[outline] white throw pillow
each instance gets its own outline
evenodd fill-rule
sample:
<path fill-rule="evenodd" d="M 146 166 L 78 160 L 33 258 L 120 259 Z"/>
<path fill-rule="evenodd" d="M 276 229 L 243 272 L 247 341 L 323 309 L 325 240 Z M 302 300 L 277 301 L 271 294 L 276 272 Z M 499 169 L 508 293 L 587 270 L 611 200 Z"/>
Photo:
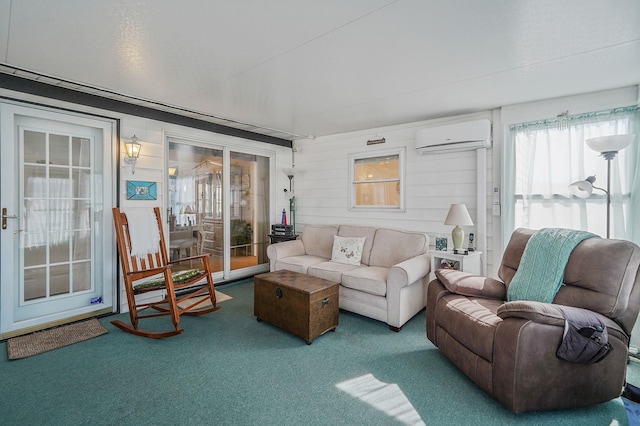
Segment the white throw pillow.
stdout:
<path fill-rule="evenodd" d="M 334 241 L 331 261 L 344 264 L 353 265 L 360 265 L 364 244 L 367 237 L 348 237 L 334 236 Z"/>

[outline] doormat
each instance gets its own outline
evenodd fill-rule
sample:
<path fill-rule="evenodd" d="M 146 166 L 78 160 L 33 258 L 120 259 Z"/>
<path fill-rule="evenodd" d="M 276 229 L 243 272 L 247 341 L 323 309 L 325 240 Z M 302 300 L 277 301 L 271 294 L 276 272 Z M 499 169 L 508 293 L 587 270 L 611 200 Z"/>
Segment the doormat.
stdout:
<path fill-rule="evenodd" d="M 73 344 L 93 338 L 101 335 L 107 333 L 107 331 L 96 318 L 89 320 L 53 328 L 37 332 L 31 334 L 8 339 L 7 344 L 8 359 L 12 360 L 24 358 L 39 354 Z"/>
<path fill-rule="evenodd" d="M 185 301 L 179 302 L 178 305 L 182 310 L 186 308 L 194 303 L 203 299 L 208 299 L 208 296 L 197 296 Z M 234 298 L 214 289 L 216 297 L 216 305 L 223 302 Z M 211 306 L 210 300 L 209 300 L 197 306 L 197 309 L 202 309 L 207 308 Z"/>

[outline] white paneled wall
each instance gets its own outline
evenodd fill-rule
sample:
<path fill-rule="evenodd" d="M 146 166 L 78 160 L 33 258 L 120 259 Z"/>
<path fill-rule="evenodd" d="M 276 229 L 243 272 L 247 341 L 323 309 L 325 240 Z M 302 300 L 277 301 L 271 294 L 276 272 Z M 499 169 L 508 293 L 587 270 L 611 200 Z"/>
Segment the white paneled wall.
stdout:
<path fill-rule="evenodd" d="M 415 149 L 415 131 L 420 128 L 473 120 L 483 118 L 492 119 L 492 113 L 485 113 L 454 117 L 444 120 L 433 120 L 296 141 L 295 189 L 297 204 L 297 233 L 303 232 L 305 224 L 338 224 L 367 225 L 424 232 L 431 236 L 432 250 L 437 234 L 448 236 L 450 248 L 452 227 L 443 224 L 451 203 L 465 203 L 475 224 L 477 216 L 478 176 L 476 151 L 471 151 L 422 156 L 418 155 Z M 375 157 L 375 151 L 406 147 L 406 168 L 405 181 L 406 211 L 353 211 L 349 209 L 349 153 L 370 153 Z M 487 170 L 479 174 L 492 178 L 492 154 L 487 156 Z M 385 144 L 367 146 L 368 139 L 386 138 Z M 492 272 L 491 250 L 487 251 L 488 273 Z M 490 201 L 488 201 L 487 221 L 492 221 Z M 492 225 L 487 223 L 487 240 L 491 239 Z M 464 228 L 466 233 L 477 232 L 477 226 Z M 487 194 L 491 193 L 492 181 L 486 181 Z"/>
<path fill-rule="evenodd" d="M 502 107 L 494 111 L 364 130 L 310 139 L 302 139 L 295 142 L 295 189 L 297 209 L 296 219 L 297 231 L 302 233 L 305 224 L 341 224 L 368 225 L 427 232 L 432 238 L 432 247 L 438 233 L 450 237 L 452 227 L 443 224 L 450 203 L 465 203 L 476 225 L 464 228 L 466 233 L 477 232 L 477 205 L 479 189 L 484 185 L 486 196 L 486 250 L 484 254 L 487 275 L 494 276 L 502 254 L 503 237 L 499 217 L 492 216 L 492 187 L 502 185 L 503 176 L 501 165 L 503 138 L 508 137 L 505 126 L 517 122 L 553 117 L 559 112 L 569 109 L 571 113 L 597 110 L 629 104 L 638 99 L 638 85 L 614 90 Z M 284 147 L 246 140 L 172 124 L 50 99 L 0 88 L 0 95 L 13 99 L 109 117 L 120 121 L 121 152 L 124 152 L 124 143 L 135 134 L 143 145 L 135 174 L 131 174 L 130 167 L 120 160 L 118 200 L 122 208 L 159 206 L 166 212 L 165 187 L 166 180 L 164 134 L 168 132 L 212 144 L 257 149 L 263 155 L 273 155 L 275 162 L 271 175 L 272 204 L 271 209 L 271 223 L 279 223 L 281 209 L 286 208 L 289 215 L 289 203 L 283 190 L 289 188 L 289 181 L 281 169 L 292 166 L 292 151 Z M 402 212 L 380 211 L 349 211 L 349 153 L 367 153 L 399 147 L 406 148 L 406 209 Z M 420 156 L 415 152 L 415 133 L 420 128 L 483 119 L 491 119 L 493 126 L 493 147 L 487 151 L 485 170 L 478 170 L 476 151 Z M 153 202 L 126 200 L 126 180 L 152 181 L 158 184 L 158 200 Z M 366 146 L 367 139 L 386 138 L 386 144 Z M 105 259 L 115 264 L 117 259 Z M 478 183 L 479 175 L 485 181 Z M 126 311 L 126 302 L 120 307 Z"/>

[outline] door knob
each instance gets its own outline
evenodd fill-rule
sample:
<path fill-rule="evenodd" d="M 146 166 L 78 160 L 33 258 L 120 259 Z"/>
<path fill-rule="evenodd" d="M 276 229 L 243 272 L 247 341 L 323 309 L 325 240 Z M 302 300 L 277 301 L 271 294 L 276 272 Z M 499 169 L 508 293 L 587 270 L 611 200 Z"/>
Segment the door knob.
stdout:
<path fill-rule="evenodd" d="M 18 217 L 14 215 L 11 216 L 7 215 L 7 210 L 6 208 L 2 208 L 2 228 L 3 230 L 7 228 L 7 219 L 18 219 Z"/>

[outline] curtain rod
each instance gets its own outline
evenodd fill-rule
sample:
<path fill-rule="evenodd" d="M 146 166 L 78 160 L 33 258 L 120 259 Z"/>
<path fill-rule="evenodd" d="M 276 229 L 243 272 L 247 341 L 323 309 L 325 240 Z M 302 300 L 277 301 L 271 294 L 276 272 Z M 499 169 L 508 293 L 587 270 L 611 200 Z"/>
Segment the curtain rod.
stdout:
<path fill-rule="evenodd" d="M 518 130 L 531 127 L 536 128 L 545 128 L 556 127 L 561 123 L 567 122 L 568 123 L 578 121 L 589 121 L 608 116 L 613 116 L 629 114 L 640 111 L 640 106 L 636 105 L 634 106 L 622 107 L 599 111 L 569 115 L 560 114 L 557 118 L 520 123 L 511 125 L 509 130 Z"/>

